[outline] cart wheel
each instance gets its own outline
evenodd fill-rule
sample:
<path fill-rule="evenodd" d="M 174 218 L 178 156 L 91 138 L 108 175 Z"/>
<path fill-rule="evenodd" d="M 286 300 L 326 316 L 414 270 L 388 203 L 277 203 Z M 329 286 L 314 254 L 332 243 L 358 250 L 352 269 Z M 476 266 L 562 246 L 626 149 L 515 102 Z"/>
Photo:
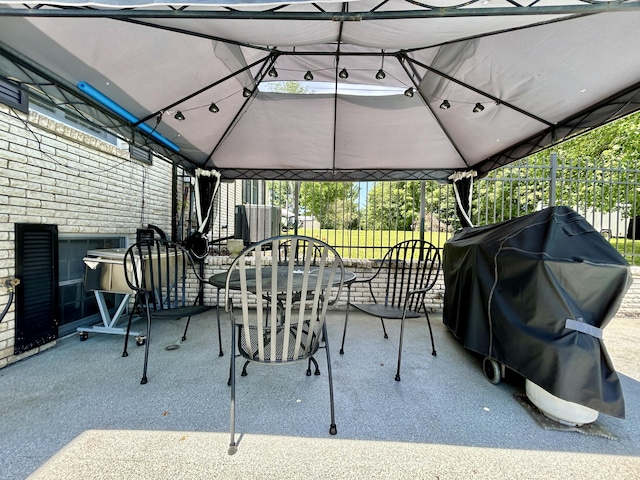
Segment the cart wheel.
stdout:
<path fill-rule="evenodd" d="M 136 337 L 135 338 L 137 347 L 138 346 L 144 346 L 146 342 L 146 337 L 144 336 L 138 336 Z"/>
<path fill-rule="evenodd" d="M 486 356 L 483 361 L 483 370 L 486 377 L 492 384 L 496 384 L 500 383 L 501 377 L 501 368 L 499 363 L 495 360 Z"/>
<path fill-rule="evenodd" d="M 88 338 L 88 332 L 79 332 L 79 337 L 80 341 L 86 341 Z"/>

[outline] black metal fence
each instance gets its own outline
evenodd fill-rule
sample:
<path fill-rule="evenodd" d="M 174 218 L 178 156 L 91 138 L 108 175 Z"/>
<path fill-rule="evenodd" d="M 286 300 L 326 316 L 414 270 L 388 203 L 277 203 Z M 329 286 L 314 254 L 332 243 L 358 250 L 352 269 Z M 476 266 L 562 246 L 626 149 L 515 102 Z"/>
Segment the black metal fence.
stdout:
<path fill-rule="evenodd" d="M 244 202 L 278 206 L 282 215 L 277 221 L 281 230 L 321 238 L 336 246 L 344 258 L 381 258 L 389 246 L 408 238 L 423 238 L 441 247 L 461 225 L 456 212 L 455 194 L 451 185 L 432 182 L 369 182 L 351 183 L 266 181 L 256 188 L 255 182 L 229 186 L 222 191 L 221 205 L 226 205 L 218 223 L 220 236 L 232 235 L 236 226 L 232 206 Z M 563 159 L 551 154 L 546 165 L 536 165 L 521 161 L 499 169 L 473 183 L 470 221 L 477 226 L 505 221 L 553 205 L 566 205 L 580 213 L 619 250 L 631 264 L 640 264 L 640 211 L 640 170 L 609 162 Z M 251 199 L 243 199 L 240 190 L 251 191 Z"/>

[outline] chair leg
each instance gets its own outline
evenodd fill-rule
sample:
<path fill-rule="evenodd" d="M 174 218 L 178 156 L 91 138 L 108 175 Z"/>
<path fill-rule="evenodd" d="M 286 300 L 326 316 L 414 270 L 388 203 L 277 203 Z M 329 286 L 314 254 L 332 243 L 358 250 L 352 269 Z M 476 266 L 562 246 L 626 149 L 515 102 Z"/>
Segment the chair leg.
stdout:
<path fill-rule="evenodd" d="M 187 337 L 187 332 L 190 324 L 191 316 L 192 315 L 190 315 L 187 320 L 183 334 L 182 338 L 181 339 L 182 341 L 186 341 Z"/>
<path fill-rule="evenodd" d="M 405 316 L 404 313 L 401 322 L 400 337 L 398 357 L 398 361 L 397 370 L 395 378 L 396 382 L 401 380 L 400 375 L 401 357 L 403 340 L 403 335 L 405 320 Z M 424 304 L 423 305 L 429 330 L 432 347 L 432 355 L 435 356 L 437 355 L 435 348 L 434 340 L 432 330 L 428 313 Z"/>
<path fill-rule="evenodd" d="M 217 326 L 218 331 L 219 347 L 219 356 L 223 356 L 224 355 L 222 345 L 221 327 L 220 316 L 220 289 L 218 289 L 217 292 L 216 308 Z"/>
<path fill-rule="evenodd" d="M 314 374 L 315 375 L 321 375 L 320 370 L 317 362 L 313 357 L 309 357 L 308 366 L 306 373 L 307 376 L 311 376 L 312 373 L 311 368 L 311 363 L 313 363 L 315 367 Z"/>
<path fill-rule="evenodd" d="M 233 319 L 232 321 L 231 349 L 230 362 L 230 373 L 229 377 L 231 389 L 230 414 L 230 442 L 228 452 L 229 455 L 234 455 L 237 451 L 237 445 L 235 441 L 235 360 L 235 343 L 236 331 Z"/>
<path fill-rule="evenodd" d="M 232 338 L 232 345 L 229 368 L 229 375 L 227 385 L 231 387 L 232 381 L 232 375 L 235 376 L 235 359 L 236 355 L 235 351 L 236 347 L 235 341 L 237 334 L 239 334 L 236 330 L 237 326 L 235 323 L 235 318 L 232 310 L 230 313 L 231 324 Z"/>
<path fill-rule="evenodd" d="M 332 372 L 330 356 L 329 343 L 327 333 L 326 321 L 323 325 L 323 335 L 325 343 L 325 347 L 327 363 L 327 368 L 329 385 L 330 407 L 330 414 L 331 418 L 330 429 L 329 431 L 331 435 L 337 435 L 337 428 L 335 420 L 334 396 L 333 387 Z"/>
<path fill-rule="evenodd" d="M 147 326 L 145 347 L 144 362 L 143 371 L 143 375 L 140 384 L 146 384 L 148 380 L 147 377 L 147 370 L 148 362 L 149 346 L 151 342 L 150 334 L 151 322 L 151 314 L 149 302 L 149 297 L 145 295 L 145 305 L 147 320 Z"/>
<path fill-rule="evenodd" d="M 229 386 L 231 386 L 231 382 L 232 372 L 235 372 L 235 356 L 232 356 L 230 359 L 229 374 L 227 384 Z"/>
<path fill-rule="evenodd" d="M 249 361 L 245 361 L 242 371 L 241 376 L 244 377 L 248 375 L 247 370 L 247 368 L 250 362 Z"/>
<path fill-rule="evenodd" d="M 186 341 L 187 337 L 187 333 L 190 323 L 192 316 L 190 314 L 185 325 L 185 327 L 181 341 Z M 199 302 L 203 300 L 203 296 L 202 285 L 200 285 L 200 291 L 194 302 L 193 306 L 196 306 Z"/>
<path fill-rule="evenodd" d="M 380 318 L 383 330 L 384 338 L 387 339 L 388 339 L 388 335 L 385 327 L 384 320 L 383 318 Z"/>
<path fill-rule="evenodd" d="M 423 302 L 423 309 L 424 309 L 428 327 L 429 329 L 430 336 L 432 347 L 432 354 L 433 356 L 437 356 L 434 341 L 432 329 L 429 316 L 426 307 Z"/>
<path fill-rule="evenodd" d="M 123 350 L 122 357 L 127 357 L 128 355 L 128 350 L 127 352 L 128 345 L 128 341 L 130 333 L 131 326 L 133 314 L 136 307 L 138 303 L 137 297 L 136 295 L 136 300 L 130 312 L 127 327 L 125 336 L 124 341 L 124 346 Z"/>
<path fill-rule="evenodd" d="M 403 316 L 401 320 L 400 336 L 399 343 L 398 359 L 397 370 L 395 377 L 396 382 L 401 380 L 400 376 L 401 356 L 403 343 L 403 339 L 404 327 L 405 324 L 406 308 L 404 312 L 403 311 Z"/>
<path fill-rule="evenodd" d="M 186 341 L 186 337 L 190 322 L 192 316 L 190 315 L 187 320 L 181 341 Z"/>
<path fill-rule="evenodd" d="M 345 317 L 345 321 L 343 330 L 343 334 L 340 351 L 339 352 L 340 354 L 344 354 L 344 346 L 347 328 L 350 306 L 350 289 L 348 286 L 347 291 L 347 300 Z"/>

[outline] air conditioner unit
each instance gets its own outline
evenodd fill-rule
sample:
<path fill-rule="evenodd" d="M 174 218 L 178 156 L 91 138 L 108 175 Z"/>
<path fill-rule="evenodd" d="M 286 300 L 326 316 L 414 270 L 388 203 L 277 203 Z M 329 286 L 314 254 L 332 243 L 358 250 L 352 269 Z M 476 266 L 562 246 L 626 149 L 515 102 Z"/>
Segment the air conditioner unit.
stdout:
<path fill-rule="evenodd" d="M 236 205 L 235 212 L 234 238 L 243 240 L 245 245 L 248 245 L 273 236 L 279 235 L 281 230 L 281 211 L 279 207 L 268 205 L 260 205 L 249 204 L 245 205 Z"/>

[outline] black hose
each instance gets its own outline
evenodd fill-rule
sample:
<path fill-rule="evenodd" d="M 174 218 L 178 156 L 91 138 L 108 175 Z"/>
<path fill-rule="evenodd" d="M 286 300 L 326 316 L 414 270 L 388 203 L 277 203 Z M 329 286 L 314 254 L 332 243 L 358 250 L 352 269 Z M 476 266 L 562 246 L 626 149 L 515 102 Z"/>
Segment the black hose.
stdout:
<path fill-rule="evenodd" d="M 12 303 L 14 295 L 14 293 L 15 292 L 11 291 L 9 293 L 9 299 L 7 303 L 7 304 L 3 310 L 2 314 L 0 316 L 0 322 L 2 322 Z"/>

